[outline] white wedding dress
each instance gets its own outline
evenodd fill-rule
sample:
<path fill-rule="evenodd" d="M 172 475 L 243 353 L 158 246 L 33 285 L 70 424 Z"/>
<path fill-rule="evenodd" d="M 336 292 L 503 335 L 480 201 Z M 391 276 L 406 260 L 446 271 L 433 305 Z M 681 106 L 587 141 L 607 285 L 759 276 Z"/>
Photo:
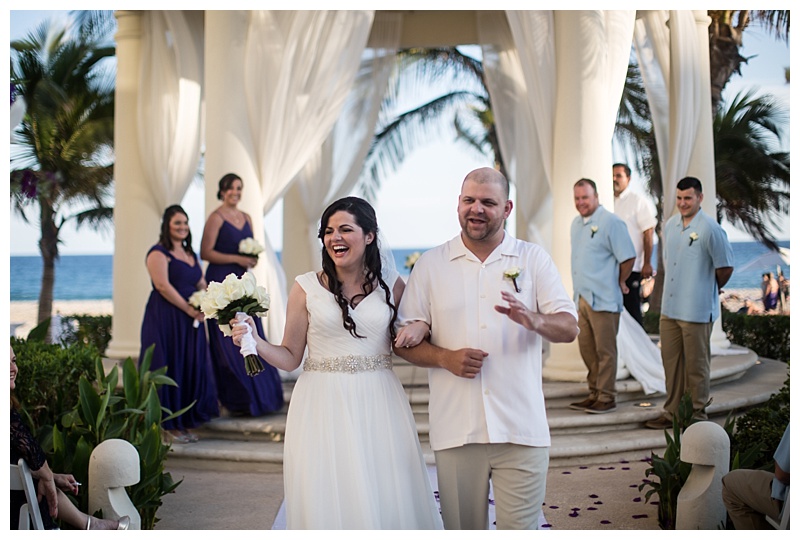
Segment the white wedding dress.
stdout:
<path fill-rule="evenodd" d="M 350 311 L 361 339 L 355 338 L 343 327 L 342 313 L 332 294 L 320 284 L 314 271 L 295 278 L 307 295 L 306 305 L 309 313 L 308 356 L 292 394 L 288 413 L 284 451 L 284 476 L 287 529 L 441 529 L 442 525 L 417 435 L 416 427 L 406 394 L 391 367 L 391 346 L 388 326 L 391 315 L 381 287 L 374 291 Z M 395 273 L 386 283 L 392 285 L 398 277 Z"/>

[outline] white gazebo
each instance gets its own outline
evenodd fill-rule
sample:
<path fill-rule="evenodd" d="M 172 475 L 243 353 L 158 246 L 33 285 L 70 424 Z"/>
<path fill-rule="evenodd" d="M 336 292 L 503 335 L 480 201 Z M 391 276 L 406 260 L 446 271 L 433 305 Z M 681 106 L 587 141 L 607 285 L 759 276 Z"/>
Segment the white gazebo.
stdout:
<path fill-rule="evenodd" d="M 280 342 L 285 318 L 286 278 L 318 267 L 316 220 L 330 201 L 349 193 L 355 184 L 376 123 L 378 109 L 398 48 L 480 44 L 501 146 L 511 181 L 516 185 L 517 236 L 543 245 L 552 255 L 567 288 L 571 291 L 569 225 L 575 214 L 571 187 L 581 176 L 597 180 L 600 199 L 612 209 L 612 135 L 632 45 L 639 59 L 653 114 L 665 193 L 665 217 L 674 213 L 675 183 L 686 174 L 702 179 L 707 201 L 716 200 L 708 51 L 708 17 L 705 11 L 117 11 L 116 182 L 113 337 L 106 354 L 113 359 L 139 356 L 139 331 L 150 284 L 140 262 L 157 235 L 163 208 L 182 200 L 204 147 L 207 213 L 216 203 L 217 180 L 228 171 L 241 175 L 246 189 L 240 206 L 253 217 L 256 239 L 268 248 L 266 262 L 255 267 L 256 276 L 273 298 L 266 326 L 270 340 Z M 555 380 L 581 380 L 586 373 L 575 343 L 551 346 L 544 375 Z M 263 216 L 282 198 L 284 202 L 283 268 L 279 264 L 263 227 Z M 718 322 L 712 339 L 724 346 L 724 335 Z"/>

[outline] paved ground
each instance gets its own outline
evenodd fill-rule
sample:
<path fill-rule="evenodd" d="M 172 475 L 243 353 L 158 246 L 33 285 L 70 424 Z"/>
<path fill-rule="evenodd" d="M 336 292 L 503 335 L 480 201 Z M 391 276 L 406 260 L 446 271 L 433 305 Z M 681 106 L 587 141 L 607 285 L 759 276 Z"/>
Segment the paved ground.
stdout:
<path fill-rule="evenodd" d="M 158 517 L 157 530 L 270 530 L 283 500 L 282 470 L 278 464 L 273 472 L 221 472 L 170 466 L 166 466 L 175 479 L 185 479 L 174 494 L 165 496 Z M 548 474 L 548 485 L 544 511 L 545 518 L 552 530 L 658 530 L 656 505 L 643 503 L 644 498 L 637 488 L 645 477 L 644 472 L 648 465 L 643 460 L 599 465 L 552 468 Z"/>

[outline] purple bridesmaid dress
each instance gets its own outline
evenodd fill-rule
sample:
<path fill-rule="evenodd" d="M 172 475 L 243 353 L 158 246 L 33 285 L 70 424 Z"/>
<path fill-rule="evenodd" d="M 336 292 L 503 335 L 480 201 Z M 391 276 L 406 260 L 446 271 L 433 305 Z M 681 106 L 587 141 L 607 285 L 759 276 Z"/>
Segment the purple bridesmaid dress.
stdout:
<path fill-rule="evenodd" d="M 253 377 L 247 375 L 243 358 L 237 345 L 232 342 L 232 338 L 224 336 L 218 326 L 218 321 L 214 319 L 207 319 L 210 349 L 220 403 L 233 415 L 261 416 L 282 409 L 284 402 L 282 384 L 277 369 L 263 361 L 264 371 Z M 237 254 L 240 241 L 253 236 L 249 221 L 240 230 L 224 219 L 214 247 L 217 252 L 228 254 Z M 237 264 L 209 264 L 206 270 L 206 282 L 222 282 L 231 272 L 240 278 L 247 269 Z M 260 318 L 254 318 L 258 334 L 263 338 L 265 336 Z"/>
<path fill-rule="evenodd" d="M 161 405 L 174 413 L 197 400 L 193 407 L 179 417 L 163 423 L 162 428 L 169 430 L 185 430 L 199 426 L 219 415 L 219 410 L 209 350 L 203 325 L 195 328 L 191 317 L 163 297 L 154 287 L 146 306 L 141 332 L 140 362 L 149 346 L 155 344 L 152 358 L 151 371 L 167 365 L 167 376 L 176 381 L 177 387 L 165 385 L 160 387 L 159 394 Z M 155 245 L 147 252 L 160 251 L 168 257 L 168 276 L 170 284 L 186 299 L 196 290 L 195 286 L 203 275 L 198 258 L 194 254 L 194 266 L 172 257 L 167 249 L 160 245 Z"/>

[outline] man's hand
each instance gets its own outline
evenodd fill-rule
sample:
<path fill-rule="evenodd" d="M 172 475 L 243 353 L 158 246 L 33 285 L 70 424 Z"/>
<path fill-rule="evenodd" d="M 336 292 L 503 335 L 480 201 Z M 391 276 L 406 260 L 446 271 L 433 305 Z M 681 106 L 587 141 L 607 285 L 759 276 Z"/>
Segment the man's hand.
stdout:
<path fill-rule="evenodd" d="M 621 280 L 619 283 L 620 288 L 623 294 L 628 294 L 630 291 L 625 281 L 626 280 Z"/>
<path fill-rule="evenodd" d="M 641 276 L 642 280 L 648 279 L 654 277 L 655 273 L 652 268 L 652 264 L 646 261 L 643 265 L 641 272 Z"/>
<path fill-rule="evenodd" d="M 457 376 L 470 379 L 474 379 L 480 371 L 485 358 L 489 354 L 479 349 L 464 348 L 454 351 L 450 351 L 444 356 L 441 366 Z"/>
<path fill-rule="evenodd" d="M 497 312 L 507 316 L 513 321 L 532 331 L 535 330 L 531 316 L 533 315 L 521 301 L 514 295 L 506 291 L 501 291 L 501 297 L 509 306 L 495 305 L 494 308 Z"/>

